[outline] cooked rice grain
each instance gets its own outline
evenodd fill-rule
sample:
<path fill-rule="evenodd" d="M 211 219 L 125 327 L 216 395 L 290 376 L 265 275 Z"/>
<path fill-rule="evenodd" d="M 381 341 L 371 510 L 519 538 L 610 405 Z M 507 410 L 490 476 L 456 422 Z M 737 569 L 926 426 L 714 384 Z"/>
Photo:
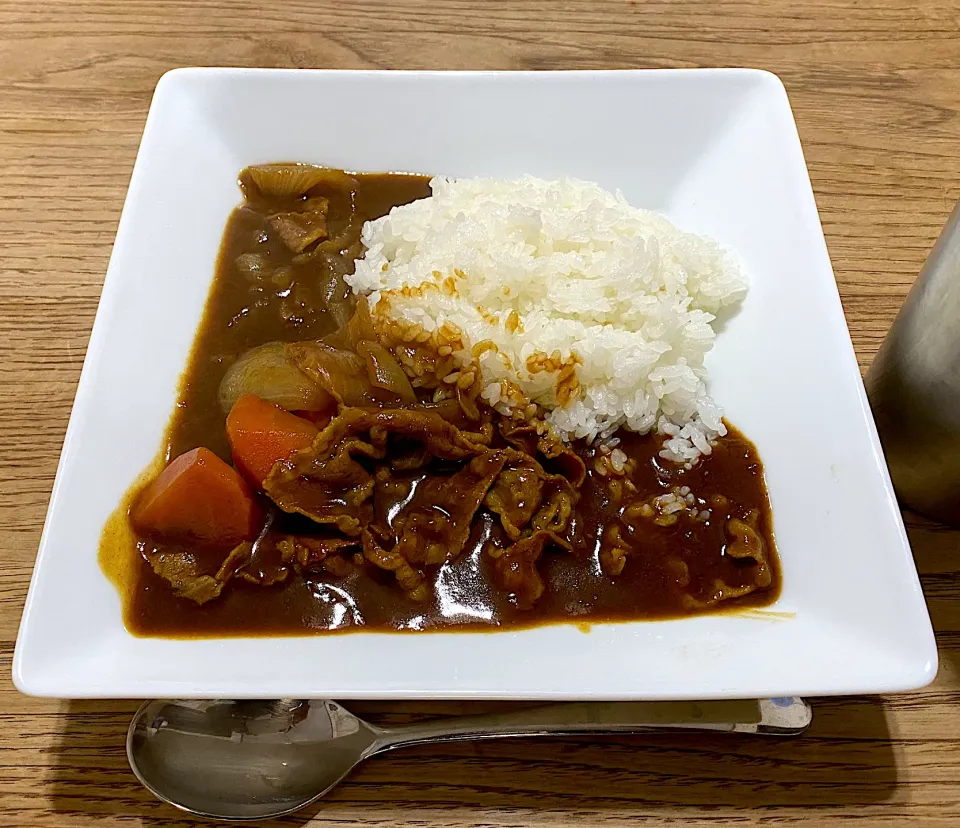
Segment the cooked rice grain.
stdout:
<path fill-rule="evenodd" d="M 507 380 L 517 385 L 525 398 L 546 409 L 550 423 L 565 439 L 607 437 L 621 426 L 643 433 L 656 427 L 667 437 L 662 456 L 678 462 L 693 464 L 724 431 L 721 409 L 708 394 L 703 359 L 715 340 L 711 324 L 718 309 L 742 300 L 747 286 L 733 257 L 710 239 L 683 232 L 657 213 L 631 208 L 621 196 L 579 180 L 545 181 L 527 176 L 518 180 L 434 178 L 432 196 L 392 210 L 389 215 L 365 225 L 362 238 L 367 251 L 347 280 L 356 293 L 368 294 L 375 314 L 436 330 L 446 325 L 462 338 L 462 348 L 453 352 L 456 367 L 481 370 L 484 400 L 501 410 L 515 405 Z M 477 355 L 470 353 L 473 343 L 490 343 Z"/>

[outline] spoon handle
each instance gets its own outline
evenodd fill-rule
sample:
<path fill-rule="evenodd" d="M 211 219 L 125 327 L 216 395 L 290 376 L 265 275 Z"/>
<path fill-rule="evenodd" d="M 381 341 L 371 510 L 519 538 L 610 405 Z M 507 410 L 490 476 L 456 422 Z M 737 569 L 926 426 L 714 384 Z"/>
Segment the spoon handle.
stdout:
<path fill-rule="evenodd" d="M 631 733 L 665 729 L 708 730 L 782 736 L 799 735 L 808 727 L 812 718 L 811 708 L 802 698 L 789 698 L 695 702 L 569 702 L 481 715 L 445 718 L 399 727 L 379 730 L 377 751 L 421 743 L 512 737 L 607 733 L 614 732 Z"/>

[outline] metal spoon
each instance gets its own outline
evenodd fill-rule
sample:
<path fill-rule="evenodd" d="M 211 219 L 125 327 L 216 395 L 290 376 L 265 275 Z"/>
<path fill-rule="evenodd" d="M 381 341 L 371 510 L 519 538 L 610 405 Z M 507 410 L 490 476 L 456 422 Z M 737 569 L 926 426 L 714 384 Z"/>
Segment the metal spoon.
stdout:
<path fill-rule="evenodd" d="M 142 783 L 158 797 L 192 814 L 227 820 L 265 819 L 294 812 L 326 794 L 359 762 L 377 753 L 403 746 L 445 741 L 574 734 L 633 733 L 663 729 L 689 729 L 786 736 L 802 734 L 812 717 L 810 706 L 798 697 L 755 701 L 675 702 L 568 702 L 491 714 L 437 719 L 399 727 L 382 728 L 363 721 L 333 701 L 187 701 L 158 700 L 145 703 L 132 720 L 127 737 L 127 752 L 131 767 Z"/>

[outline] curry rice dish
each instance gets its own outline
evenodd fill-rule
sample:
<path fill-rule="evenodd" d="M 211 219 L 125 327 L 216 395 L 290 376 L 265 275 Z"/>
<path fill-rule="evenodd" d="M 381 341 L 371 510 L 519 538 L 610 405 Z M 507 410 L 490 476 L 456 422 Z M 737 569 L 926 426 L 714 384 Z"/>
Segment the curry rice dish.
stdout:
<path fill-rule="evenodd" d="M 556 623 L 660 619 L 770 604 L 779 594 L 780 575 L 762 466 L 753 443 L 724 421 L 705 391 L 701 358 L 712 342 L 711 311 L 744 294 L 738 275 L 709 280 L 724 259 L 716 247 L 583 182 L 454 183 L 420 176 L 352 173 L 312 166 L 279 164 L 248 168 L 239 175 L 244 200 L 227 222 L 213 284 L 165 439 L 164 453 L 121 503 L 102 533 L 101 562 L 122 589 L 125 624 L 136 635 L 169 637 L 296 634 L 359 630 L 490 630 Z M 563 310 L 564 294 L 525 295 L 523 267 L 559 267 L 598 293 L 585 320 Z M 602 377 L 610 356 L 591 344 L 611 336 L 620 361 L 650 353 L 635 402 L 608 405 L 616 377 Z M 598 287 L 597 273 L 631 265 L 633 255 L 648 257 L 645 292 L 616 304 L 621 291 Z M 514 279 L 504 278 L 496 301 L 484 300 L 504 256 L 511 257 Z M 497 259 L 485 234 L 526 238 Z M 673 347 L 661 346 L 673 319 L 694 333 Z M 595 211 L 593 235 L 584 235 L 581 214 Z M 619 237 L 596 222 L 619 223 Z"/>

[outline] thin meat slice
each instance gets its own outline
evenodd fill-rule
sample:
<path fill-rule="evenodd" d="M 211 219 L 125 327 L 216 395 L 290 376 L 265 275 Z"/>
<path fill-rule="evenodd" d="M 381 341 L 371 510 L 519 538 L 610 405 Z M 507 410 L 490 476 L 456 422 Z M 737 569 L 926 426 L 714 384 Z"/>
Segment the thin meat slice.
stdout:
<path fill-rule="evenodd" d="M 547 472 L 534 457 L 509 447 L 491 448 L 492 431 L 484 426 L 479 433 L 461 431 L 433 409 L 411 408 L 344 408 L 316 438 L 312 446 L 275 465 L 263 484 L 265 493 L 283 510 L 302 514 L 321 524 L 333 526 L 346 536 L 333 546 L 362 543 L 364 558 L 377 567 L 393 573 L 402 589 L 420 601 L 427 596 L 425 569 L 438 566 L 461 555 L 478 512 L 484 505 L 498 515 L 513 544 L 505 549 L 491 551 L 500 580 L 519 606 L 532 606 L 544 589 L 535 565 L 548 542 L 570 549 L 562 535 L 567 531 L 578 493 L 565 477 Z M 386 486 L 397 469 L 418 470 L 418 484 L 385 516 L 374 509 L 376 485 Z M 304 569 L 343 559 L 323 542 L 285 541 L 284 555 Z"/>
<path fill-rule="evenodd" d="M 361 543 L 355 538 L 332 536 L 290 535 L 278 540 L 277 546 L 285 563 L 295 564 L 304 572 L 325 572 L 338 577 L 344 577 L 354 571 L 353 565 L 345 556 L 362 550 Z"/>
<path fill-rule="evenodd" d="M 544 584 L 536 565 L 548 545 L 556 545 L 569 552 L 572 548 L 566 540 L 553 532 L 542 530 L 522 539 L 504 549 L 491 547 L 488 551 L 499 586 L 509 593 L 512 599 L 520 609 L 530 609 L 543 594 Z"/>
<path fill-rule="evenodd" d="M 561 475 L 547 473 L 534 457 L 513 449 L 508 449 L 509 457 L 507 465 L 487 494 L 484 505 L 500 518 L 501 524 L 509 539 L 515 542 L 524 534 L 542 530 L 558 533 L 566 532 L 579 496 L 577 491 L 568 479 Z"/>
<path fill-rule="evenodd" d="M 531 456 L 539 454 L 547 461 L 545 465 L 553 472 L 567 478 L 574 488 L 580 488 L 586 478 L 586 467 L 582 458 L 551 430 L 544 421 L 533 422 L 505 419 L 500 421 L 499 428 L 500 434 L 509 445 L 522 452 Z"/>
<path fill-rule="evenodd" d="M 414 568 L 396 549 L 386 550 L 369 530 L 363 529 L 362 536 L 364 557 L 371 563 L 379 568 L 393 573 L 400 587 L 414 600 L 423 601 L 428 597 L 429 593 L 425 583 L 422 571 Z"/>
<path fill-rule="evenodd" d="M 515 457 L 503 470 L 487 494 L 484 503 L 493 512 L 499 516 L 504 529 L 511 540 L 518 540 L 522 531 L 530 522 L 542 503 L 545 476 L 541 467 L 527 455 L 517 452 Z"/>
<path fill-rule="evenodd" d="M 318 436 L 313 449 L 305 450 L 288 462 L 276 465 L 264 482 L 264 492 L 285 512 L 302 514 L 320 524 L 332 525 L 347 535 L 356 537 L 373 516 L 371 496 L 374 488 L 374 479 L 364 466 L 357 460 L 357 456 L 377 456 L 375 448 L 358 437 L 347 437 L 326 449 L 316 447 L 323 442 L 325 434 L 332 426 Z"/>
<path fill-rule="evenodd" d="M 462 468 L 450 477 L 431 477 L 418 487 L 412 502 L 402 510 L 393 523 L 399 539 L 395 549 L 410 563 L 420 565 L 437 565 L 459 556 L 470 534 L 472 522 L 489 489 L 502 470 L 506 461 L 506 451 L 489 451 L 473 458 Z"/>
<path fill-rule="evenodd" d="M 345 534 L 356 537 L 373 516 L 372 499 L 375 478 L 363 460 L 382 461 L 387 455 L 388 441 L 392 435 L 420 442 L 432 456 L 446 460 L 465 460 L 487 451 L 435 412 L 402 409 L 370 410 L 349 408 L 343 410 L 318 436 L 311 448 L 301 451 L 287 462 L 275 465 L 263 484 L 265 493 L 284 511 L 302 514 L 321 524 L 332 524 Z"/>
<path fill-rule="evenodd" d="M 200 605 L 219 597 L 225 584 L 233 577 L 237 569 L 249 560 L 252 546 L 248 541 L 240 544 L 223 557 L 219 565 L 214 571 L 210 570 L 209 561 L 192 553 L 187 549 L 167 548 L 160 551 L 146 551 L 144 555 L 154 572 L 169 583 L 177 596 L 193 601 Z"/>

